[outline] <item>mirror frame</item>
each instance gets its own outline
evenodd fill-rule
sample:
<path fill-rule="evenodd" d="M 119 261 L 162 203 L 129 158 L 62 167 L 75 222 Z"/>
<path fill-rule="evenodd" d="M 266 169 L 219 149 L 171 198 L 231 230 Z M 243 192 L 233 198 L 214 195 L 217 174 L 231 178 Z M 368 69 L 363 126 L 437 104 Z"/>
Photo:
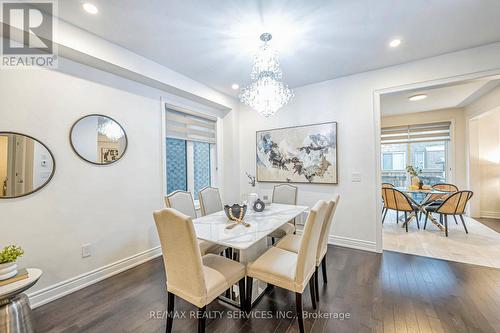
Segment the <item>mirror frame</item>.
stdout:
<path fill-rule="evenodd" d="M 112 165 L 120 161 L 123 157 L 127 151 L 128 145 L 128 137 L 126 132 L 122 125 L 112 117 L 101 114 L 89 114 L 81 117 L 76 120 L 70 128 L 69 137 L 70 144 L 73 151 L 78 157 L 84 161 L 94 165 L 101 166 L 107 166 Z M 72 133 L 75 126 L 83 119 L 92 116 L 105 117 L 115 122 L 122 130 L 124 134 L 125 141 L 125 147 L 119 159 L 110 163 L 98 163 L 87 159 L 80 155 L 76 149 L 73 144 L 72 137 Z"/>
<path fill-rule="evenodd" d="M 49 153 L 51 156 L 53 162 L 53 166 L 51 174 L 45 183 L 39 187 L 31 191 L 21 195 L 8 197 L 0 197 L 1 200 L 5 200 L 21 198 L 32 194 L 39 191 L 49 184 L 54 176 L 55 175 L 56 167 L 56 160 L 54 155 L 51 150 L 47 147 L 47 145 L 39 140 L 29 135 L 18 132 L 8 131 L 1 131 L 0 129 L 0 134 L 8 134 L 21 135 L 25 137 L 29 138 L 37 142 L 43 146 Z"/>

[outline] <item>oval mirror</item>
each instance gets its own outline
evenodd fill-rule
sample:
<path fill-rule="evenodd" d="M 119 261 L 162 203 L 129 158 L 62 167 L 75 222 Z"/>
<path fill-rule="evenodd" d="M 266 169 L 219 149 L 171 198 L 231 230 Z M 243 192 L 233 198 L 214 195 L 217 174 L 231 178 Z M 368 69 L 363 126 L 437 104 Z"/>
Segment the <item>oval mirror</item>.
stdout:
<path fill-rule="evenodd" d="M 119 160 L 125 152 L 128 144 L 126 134 L 121 125 L 112 118 L 102 115 L 88 115 L 81 118 L 72 126 L 70 136 L 71 145 L 76 154 L 86 161 L 98 165 L 104 165 L 113 163 Z"/>
<path fill-rule="evenodd" d="M 53 156 L 49 149 L 41 142 L 29 136 L 18 133 L 10 132 L 0 132 L 0 198 L 13 198 L 25 196 L 43 188 L 53 177 L 55 170 L 55 161 Z"/>

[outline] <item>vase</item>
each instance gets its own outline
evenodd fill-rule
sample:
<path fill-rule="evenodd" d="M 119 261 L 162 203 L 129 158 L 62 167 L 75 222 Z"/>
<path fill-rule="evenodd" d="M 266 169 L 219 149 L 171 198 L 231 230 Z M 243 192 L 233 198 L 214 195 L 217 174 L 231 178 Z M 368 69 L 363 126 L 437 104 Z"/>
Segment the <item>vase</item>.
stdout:
<path fill-rule="evenodd" d="M 413 178 L 412 176 L 412 181 L 411 185 L 416 188 L 419 188 L 420 180 L 418 176 L 414 176 Z"/>
<path fill-rule="evenodd" d="M 8 263 L 0 264 L 0 280 L 6 280 L 16 275 L 18 271 L 17 270 L 17 266 L 16 262 L 12 262 Z"/>

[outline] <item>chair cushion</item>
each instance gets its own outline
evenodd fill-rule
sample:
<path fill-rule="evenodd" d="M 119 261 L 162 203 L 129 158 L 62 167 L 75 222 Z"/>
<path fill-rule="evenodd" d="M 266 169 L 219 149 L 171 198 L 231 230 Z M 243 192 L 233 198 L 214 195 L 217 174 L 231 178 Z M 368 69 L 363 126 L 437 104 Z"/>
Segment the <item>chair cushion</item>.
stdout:
<path fill-rule="evenodd" d="M 245 277 L 246 270 L 244 265 L 238 262 L 226 258 L 222 256 L 212 254 L 208 254 L 202 257 L 204 268 L 205 281 L 207 289 L 207 304 L 211 302 L 231 286 Z"/>
<path fill-rule="evenodd" d="M 167 284 L 167 289 L 178 296 L 199 307 L 203 307 L 211 302 L 240 280 L 245 277 L 245 266 L 238 262 L 228 259 L 224 257 L 212 254 L 208 254 L 202 257 L 203 267 L 203 275 L 207 292 L 205 297 L 200 297 L 194 296 L 190 290 L 185 290 L 177 288 L 173 288 Z"/>
<path fill-rule="evenodd" d="M 288 234 L 279 241 L 276 245 L 276 247 L 285 250 L 290 251 L 295 253 L 299 253 L 300 245 L 302 237 L 301 235 L 292 234 Z"/>
<path fill-rule="evenodd" d="M 293 223 L 288 222 L 279 228 L 272 232 L 269 236 L 271 237 L 278 238 L 282 238 L 289 234 L 291 234 L 295 231 L 295 227 Z"/>
<path fill-rule="evenodd" d="M 296 282 L 295 279 L 298 254 L 278 248 L 273 247 L 268 250 L 254 262 L 247 265 L 247 276 L 257 279 L 288 290 L 301 293 L 303 292 L 312 273 L 308 275 L 308 280 Z"/>
<path fill-rule="evenodd" d="M 216 254 L 220 253 L 226 249 L 226 247 L 207 241 L 199 239 L 197 239 L 200 250 L 202 256 L 208 253 Z"/>

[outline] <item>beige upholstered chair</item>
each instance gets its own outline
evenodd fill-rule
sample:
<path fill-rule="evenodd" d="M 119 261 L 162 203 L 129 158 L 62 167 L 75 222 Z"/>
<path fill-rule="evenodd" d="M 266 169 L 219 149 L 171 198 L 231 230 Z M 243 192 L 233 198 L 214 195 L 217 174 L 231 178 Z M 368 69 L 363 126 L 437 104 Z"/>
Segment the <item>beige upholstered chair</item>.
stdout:
<path fill-rule="evenodd" d="M 281 184 L 274 186 L 273 190 L 272 203 L 286 204 L 291 205 L 297 205 L 297 199 L 298 187 L 288 184 Z M 269 236 L 272 237 L 272 243 L 275 244 L 275 238 L 281 238 L 287 235 L 295 232 L 295 220 L 287 223 L 271 233 Z"/>
<path fill-rule="evenodd" d="M 450 215 L 454 217 L 456 223 L 458 224 L 456 218 L 457 214 L 460 218 L 466 233 L 468 232 L 463 216 L 467 203 L 471 199 L 473 195 L 473 191 L 458 191 L 448 196 L 439 206 L 431 205 L 425 207 L 426 217 L 424 225 L 424 229 L 426 228 L 427 220 L 430 214 L 434 212 L 440 214 L 440 222 L 443 223 L 444 221 L 445 230 L 445 234 L 448 238 L 448 216 Z"/>
<path fill-rule="evenodd" d="M 182 213 L 192 218 L 193 219 L 197 217 L 193 199 L 190 192 L 182 191 L 178 190 L 173 192 L 165 197 L 165 201 L 166 207 L 173 208 Z M 218 254 L 224 251 L 225 247 L 203 240 L 198 240 L 199 245 L 202 256 L 207 253 L 211 253 Z"/>
<path fill-rule="evenodd" d="M 168 306 L 166 332 L 172 332 L 175 295 L 198 307 L 199 320 L 198 325 L 198 332 L 205 332 L 206 306 L 227 290 L 235 283 L 239 284 L 241 306 L 244 310 L 245 300 L 245 286 L 244 282 L 245 272 L 245 267 L 241 264 L 221 256 L 209 254 L 202 257 L 195 235 L 193 223 L 190 217 L 171 208 L 167 208 L 153 213 L 162 248 L 164 264 L 167 278 Z"/>
<path fill-rule="evenodd" d="M 218 212 L 223 210 L 222 200 L 221 199 L 220 194 L 218 189 L 213 187 L 204 187 L 199 193 L 199 198 L 201 214 L 203 216 L 209 215 L 213 213 Z"/>
<path fill-rule="evenodd" d="M 293 252 L 274 247 L 271 248 L 251 264 L 247 265 L 247 301 L 251 300 L 253 278 L 266 282 L 272 285 L 286 289 L 295 292 L 296 296 L 296 308 L 299 324 L 300 332 L 304 332 L 302 305 L 302 294 L 309 282 L 313 309 L 316 309 L 315 290 L 314 281 L 311 279 L 315 273 L 316 251 L 320 238 L 322 224 L 328 212 L 328 202 L 321 200 L 314 205 L 310 212 L 305 226 L 298 253 Z M 247 303 L 247 310 L 249 310 L 251 305 Z"/>
<path fill-rule="evenodd" d="M 336 194 L 328 203 L 328 211 L 322 224 L 320 238 L 316 252 L 316 267 L 314 277 L 316 296 L 316 298 L 319 302 L 318 277 L 318 270 L 320 265 L 322 266 L 323 282 L 327 284 L 326 259 L 326 255 L 328 248 L 328 238 L 333 220 L 333 218 L 339 202 L 340 195 Z M 291 234 L 284 237 L 276 246 L 276 247 L 296 253 L 300 250 L 300 245 L 302 237 L 303 236 Z"/>

